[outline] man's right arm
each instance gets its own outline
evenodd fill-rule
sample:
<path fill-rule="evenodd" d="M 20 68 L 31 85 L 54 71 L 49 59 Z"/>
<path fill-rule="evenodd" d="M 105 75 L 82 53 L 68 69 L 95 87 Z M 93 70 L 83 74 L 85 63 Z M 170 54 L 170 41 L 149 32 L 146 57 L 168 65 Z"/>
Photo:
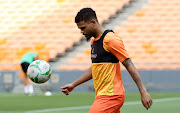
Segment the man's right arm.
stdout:
<path fill-rule="evenodd" d="M 77 86 L 91 79 L 92 79 L 92 73 L 91 66 L 83 75 L 70 84 L 68 84 L 64 86 L 61 87 L 63 93 L 67 95 L 69 95 L 70 92 Z"/>

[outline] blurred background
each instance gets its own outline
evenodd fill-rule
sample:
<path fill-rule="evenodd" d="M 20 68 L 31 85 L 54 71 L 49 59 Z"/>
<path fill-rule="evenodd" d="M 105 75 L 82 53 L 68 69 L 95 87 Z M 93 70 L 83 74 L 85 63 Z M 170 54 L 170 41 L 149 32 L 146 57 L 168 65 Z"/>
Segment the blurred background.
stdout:
<path fill-rule="evenodd" d="M 111 29 L 122 38 L 129 55 L 139 72 L 148 91 L 153 93 L 154 92 L 162 94 L 176 92 L 174 95 L 180 95 L 180 16 L 180 0 L 99 0 L 0 0 L 0 91 L 1 95 L 16 95 L 23 92 L 23 73 L 20 66 L 20 61 L 23 55 L 29 52 L 35 52 L 39 54 L 39 59 L 47 61 L 51 65 L 53 72 L 50 80 L 43 84 L 33 84 L 34 86 L 35 93 L 42 93 L 49 91 L 56 93 L 61 92 L 60 86 L 69 83 L 76 79 L 91 66 L 90 51 L 90 42 L 86 42 L 85 38 L 82 35 L 74 22 L 74 18 L 80 9 L 86 7 L 91 7 L 96 11 L 100 24 L 106 29 Z M 135 84 L 126 70 L 121 66 L 123 81 L 126 92 L 139 92 Z M 94 92 L 93 81 L 91 80 L 75 88 L 74 92 L 82 92 L 89 93 Z"/>

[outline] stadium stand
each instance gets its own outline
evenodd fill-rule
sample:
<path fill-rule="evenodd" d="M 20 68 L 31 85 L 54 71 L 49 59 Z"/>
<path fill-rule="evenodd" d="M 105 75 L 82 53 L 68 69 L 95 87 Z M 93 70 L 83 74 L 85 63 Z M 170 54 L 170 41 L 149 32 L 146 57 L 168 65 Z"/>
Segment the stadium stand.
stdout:
<path fill-rule="evenodd" d="M 86 7 L 91 7 L 96 10 L 99 21 L 105 28 L 113 29 L 123 40 L 129 55 L 139 70 L 144 83 L 148 91 L 179 91 L 179 86 L 180 52 L 180 26 L 179 28 L 180 14 L 180 1 L 178 0 L 120 0 L 0 0 L 0 70 L 0 92 L 6 92 L 23 93 L 23 73 L 20 69 L 20 60 L 25 53 L 30 52 L 38 52 L 41 60 L 49 61 L 53 60 L 53 62 L 49 62 L 53 70 L 53 73 L 50 80 L 44 84 L 34 84 L 36 92 L 52 91 L 59 92 L 59 87 L 77 78 L 84 73 L 85 70 L 90 67 L 91 63 L 90 54 L 91 50 L 90 46 L 90 42 L 85 42 L 85 40 L 74 22 L 74 17 L 81 8 Z M 126 70 L 122 70 L 123 83 L 126 91 L 138 91 L 135 87 L 134 83 Z M 75 91 L 94 91 L 93 86 L 93 82 L 92 80 L 75 89 Z"/>
<path fill-rule="evenodd" d="M 25 0 L 10 0 L 12 1 L 0 0 L 0 11 L 1 15 L 0 28 L 1 28 L 0 35 L 1 33 L 0 42 L 0 55 L 1 53 L 0 62 L 0 70 L 18 70 L 19 66 L 20 60 L 25 53 L 30 52 L 36 52 L 40 54 L 40 59 L 48 61 L 56 58 L 58 54 L 63 54 L 68 48 L 72 48 L 75 43 L 80 42 L 82 37 L 74 22 L 74 18 L 76 14 L 81 8 L 86 7 L 92 7 L 97 11 L 97 15 L 99 19 L 100 23 L 107 19 L 116 12 L 116 10 L 123 7 L 123 5 L 129 2 L 129 0 L 116 0 L 104 2 L 103 0 L 96 0 L 96 5 L 90 0 L 50 0 L 52 1 L 46 0 L 41 1 L 39 0 L 33 0 L 29 1 Z"/>
<path fill-rule="evenodd" d="M 141 10 L 136 11 L 134 15 L 128 17 L 127 21 L 124 21 L 121 25 L 116 27 L 114 30 L 123 40 L 130 57 L 135 64 L 138 70 L 148 70 L 153 69 L 157 70 L 166 69 L 180 69 L 180 33 L 179 20 L 180 22 L 180 7 L 179 9 L 180 1 L 178 0 L 170 0 L 172 1 L 164 0 L 149 0 L 148 4 L 143 6 Z M 90 64 L 90 48 L 87 48 L 84 52 L 68 60 L 68 64 L 61 65 L 60 68 L 62 70 L 83 69 L 87 69 Z"/>

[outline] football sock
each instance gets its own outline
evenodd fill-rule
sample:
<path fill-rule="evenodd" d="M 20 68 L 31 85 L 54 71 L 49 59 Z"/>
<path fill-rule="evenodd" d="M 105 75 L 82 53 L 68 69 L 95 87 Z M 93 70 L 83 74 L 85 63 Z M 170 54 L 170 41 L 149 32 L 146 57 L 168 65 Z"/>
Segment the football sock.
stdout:
<path fill-rule="evenodd" d="M 24 93 L 26 94 L 30 93 L 28 91 L 28 86 L 24 86 Z"/>
<path fill-rule="evenodd" d="M 28 88 L 30 94 L 33 94 L 34 93 L 33 86 L 34 85 L 29 85 Z"/>

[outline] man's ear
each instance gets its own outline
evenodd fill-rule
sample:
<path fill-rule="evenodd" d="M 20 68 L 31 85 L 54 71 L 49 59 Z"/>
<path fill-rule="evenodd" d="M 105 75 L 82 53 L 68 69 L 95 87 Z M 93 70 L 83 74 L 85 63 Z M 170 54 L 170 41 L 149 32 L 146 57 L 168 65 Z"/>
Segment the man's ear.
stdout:
<path fill-rule="evenodd" d="M 91 23 L 94 27 L 96 24 L 96 20 L 95 19 L 91 19 Z"/>

